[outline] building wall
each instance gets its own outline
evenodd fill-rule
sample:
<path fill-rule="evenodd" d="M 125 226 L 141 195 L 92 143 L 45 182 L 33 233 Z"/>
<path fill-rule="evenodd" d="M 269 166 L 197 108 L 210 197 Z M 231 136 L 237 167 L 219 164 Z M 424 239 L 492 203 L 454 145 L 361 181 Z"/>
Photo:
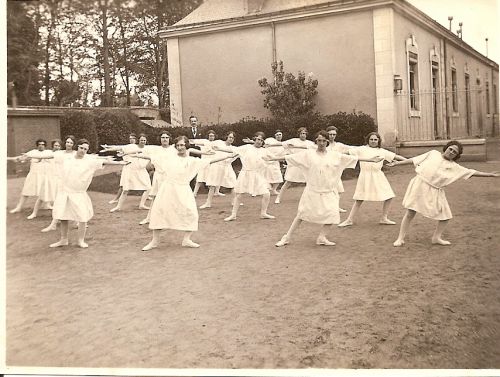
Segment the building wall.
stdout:
<path fill-rule="evenodd" d="M 282 60 L 286 71 L 296 74 L 299 70 L 307 73 L 312 72 L 319 82 L 316 109 L 324 114 L 330 114 L 342 111 L 348 112 L 355 111 L 362 111 L 376 118 L 375 67 L 373 49 L 373 17 L 372 10 L 368 11 L 339 14 L 313 18 L 297 21 L 276 24 L 276 54 L 278 60 Z"/>
<path fill-rule="evenodd" d="M 493 134 L 498 117 L 493 115 L 493 83 L 498 86 L 498 78 L 494 79 L 493 74 L 499 75 L 491 66 L 446 40 L 439 35 L 418 25 L 413 21 L 396 12 L 394 19 L 394 26 L 395 34 L 401 39 L 396 41 L 395 48 L 395 74 L 399 74 L 403 79 L 403 91 L 397 97 L 397 116 L 395 121 L 398 128 L 398 140 L 403 141 L 482 137 L 489 136 Z M 405 40 L 412 35 L 415 37 L 418 51 L 418 94 L 420 106 L 419 114 L 413 116 L 410 110 L 408 90 L 409 86 L 408 65 Z M 437 105 L 435 114 L 434 110 L 431 77 L 431 62 L 430 55 L 434 48 L 439 58 L 439 82 L 436 97 Z M 452 80 L 452 65 L 456 69 L 457 87 L 457 111 L 453 111 Z M 486 110 L 486 94 L 485 81 L 489 81 L 490 103 L 490 115 Z M 466 91 L 465 78 L 467 72 L 469 76 L 469 90 Z M 437 121 L 435 125 L 434 116 Z"/>
<path fill-rule="evenodd" d="M 264 117 L 271 115 L 263 106 L 263 98 L 258 83 L 259 79 L 270 74 L 272 58 L 272 30 L 270 25 L 241 29 L 179 38 L 180 72 L 182 91 L 182 118 L 185 125 L 190 115 L 197 115 L 201 123 L 235 122 L 247 116 Z"/>

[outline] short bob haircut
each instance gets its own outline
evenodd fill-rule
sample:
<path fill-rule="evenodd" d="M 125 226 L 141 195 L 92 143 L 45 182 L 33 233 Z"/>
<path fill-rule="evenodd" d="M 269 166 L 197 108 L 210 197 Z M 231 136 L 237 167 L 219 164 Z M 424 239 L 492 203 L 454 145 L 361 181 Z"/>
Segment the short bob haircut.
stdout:
<path fill-rule="evenodd" d="M 382 139 L 379 133 L 377 132 L 371 132 L 365 136 L 365 144 L 367 145 L 369 144 L 369 140 L 372 135 L 373 135 L 377 136 L 378 140 L 378 147 L 381 147 Z"/>
<path fill-rule="evenodd" d="M 236 138 L 236 134 L 235 131 L 229 130 L 231 131 L 226 131 L 223 135 L 224 140 L 228 140 L 227 139 L 231 133 L 235 139 Z"/>
<path fill-rule="evenodd" d="M 274 133 L 275 136 L 277 133 L 281 133 L 283 136 L 283 133 L 281 129 L 276 129 Z"/>
<path fill-rule="evenodd" d="M 162 130 L 159 135 L 158 138 L 161 142 L 161 139 L 162 135 L 167 135 L 169 139 L 171 139 L 171 135 L 169 131 L 165 130 Z"/>
<path fill-rule="evenodd" d="M 191 146 L 189 142 L 189 138 L 187 136 L 183 135 L 179 136 L 175 139 L 175 145 L 176 147 L 178 143 L 183 140 L 185 143 L 186 149 L 189 149 Z"/>
<path fill-rule="evenodd" d="M 140 133 L 138 138 L 140 139 L 140 138 L 144 137 L 146 140 L 147 142 L 148 138 L 147 135 L 143 133 Z"/>
<path fill-rule="evenodd" d="M 443 146 L 443 152 L 445 152 L 447 148 L 454 145 L 458 147 L 458 154 L 453 158 L 453 162 L 454 161 L 458 160 L 463 152 L 463 146 L 460 142 L 455 140 L 452 140 L 447 143 L 447 144 Z"/>
<path fill-rule="evenodd" d="M 328 132 L 326 130 L 320 130 L 315 134 L 314 138 L 315 144 L 317 139 L 319 136 L 323 136 L 327 141 L 329 145 L 329 141 Z"/>
<path fill-rule="evenodd" d="M 259 137 L 261 137 L 263 146 L 265 143 L 265 137 L 266 139 L 265 133 L 261 131 L 257 131 L 252 138 L 252 140 L 256 141 L 255 140 Z"/>
<path fill-rule="evenodd" d="M 302 133 L 304 130 L 307 135 L 308 131 L 306 127 L 300 127 L 299 129 L 298 127 L 297 134 L 299 137 L 301 132 Z"/>
<path fill-rule="evenodd" d="M 217 139 L 217 134 L 214 130 L 210 129 L 209 131 L 208 129 L 207 136 L 208 138 L 208 135 L 213 134 L 215 139 L 216 137 Z"/>
<path fill-rule="evenodd" d="M 78 140 L 76 144 L 78 145 L 76 146 L 79 146 L 85 144 L 89 145 L 90 147 L 90 144 L 88 140 L 84 138 L 82 138 Z"/>
<path fill-rule="evenodd" d="M 326 128 L 327 133 L 329 131 L 334 131 L 338 132 L 338 128 L 334 126 L 330 126 Z"/>
<path fill-rule="evenodd" d="M 65 144 L 68 139 L 69 139 L 73 141 L 73 149 L 75 149 L 76 145 L 76 138 L 75 136 L 70 134 L 71 135 L 68 135 L 64 138 Z"/>
<path fill-rule="evenodd" d="M 40 143 L 44 143 L 46 147 L 47 143 L 46 140 L 41 138 L 39 139 L 37 139 L 35 143 L 36 147 L 37 145 L 37 148 Z"/>
<path fill-rule="evenodd" d="M 59 143 L 59 144 L 61 147 L 62 149 L 62 142 L 61 140 L 56 138 L 56 139 L 51 140 L 51 147 L 53 148 L 55 143 Z"/>

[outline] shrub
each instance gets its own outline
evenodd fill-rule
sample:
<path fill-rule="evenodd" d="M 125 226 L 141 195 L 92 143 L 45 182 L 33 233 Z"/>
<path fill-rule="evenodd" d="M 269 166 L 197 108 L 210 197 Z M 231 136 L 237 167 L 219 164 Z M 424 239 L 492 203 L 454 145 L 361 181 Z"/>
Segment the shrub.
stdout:
<path fill-rule="evenodd" d="M 98 151 L 99 145 L 98 135 L 96 129 L 95 119 L 92 112 L 80 110 L 71 110 L 69 111 L 65 111 L 63 115 L 60 119 L 60 125 L 61 137 L 64 138 L 68 135 L 74 135 L 76 139 L 85 138 L 90 141 L 90 148 L 89 152 L 94 153 Z"/>

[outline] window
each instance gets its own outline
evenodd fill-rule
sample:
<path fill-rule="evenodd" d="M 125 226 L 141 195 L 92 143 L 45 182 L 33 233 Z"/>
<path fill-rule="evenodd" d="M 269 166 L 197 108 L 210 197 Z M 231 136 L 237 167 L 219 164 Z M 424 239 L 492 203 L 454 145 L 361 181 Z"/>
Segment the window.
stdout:
<path fill-rule="evenodd" d="M 493 84 L 493 91 L 494 109 L 495 110 L 494 113 L 497 114 L 498 114 L 498 103 L 497 92 L 497 88 L 496 84 Z"/>
<path fill-rule="evenodd" d="M 454 113 L 458 113 L 458 94 L 457 77 L 457 73 L 455 68 L 452 68 L 451 73 L 451 79 L 452 99 L 452 109 Z"/>
<path fill-rule="evenodd" d="M 485 83 L 486 99 L 486 112 L 489 116 L 490 112 L 490 95 L 489 86 L 489 82 L 487 82 Z"/>
<path fill-rule="evenodd" d="M 419 79 L 418 54 L 418 46 L 415 39 L 415 35 L 411 35 L 406 41 L 407 62 L 408 92 L 409 106 L 410 116 L 419 117 L 420 115 Z"/>

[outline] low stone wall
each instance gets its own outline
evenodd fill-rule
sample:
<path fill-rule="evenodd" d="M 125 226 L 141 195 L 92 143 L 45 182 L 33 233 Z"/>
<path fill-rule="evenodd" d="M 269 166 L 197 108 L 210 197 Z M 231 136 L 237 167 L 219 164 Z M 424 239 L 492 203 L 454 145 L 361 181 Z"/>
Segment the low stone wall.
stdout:
<path fill-rule="evenodd" d="M 397 153 L 405 157 L 412 157 L 426 152 L 433 149 L 442 151 L 443 146 L 447 144 L 450 140 L 434 140 L 432 141 L 423 141 L 397 142 L 396 147 Z M 486 139 L 460 139 L 459 142 L 463 145 L 464 149 L 462 156 L 460 157 L 460 161 L 487 161 L 486 144 Z"/>

